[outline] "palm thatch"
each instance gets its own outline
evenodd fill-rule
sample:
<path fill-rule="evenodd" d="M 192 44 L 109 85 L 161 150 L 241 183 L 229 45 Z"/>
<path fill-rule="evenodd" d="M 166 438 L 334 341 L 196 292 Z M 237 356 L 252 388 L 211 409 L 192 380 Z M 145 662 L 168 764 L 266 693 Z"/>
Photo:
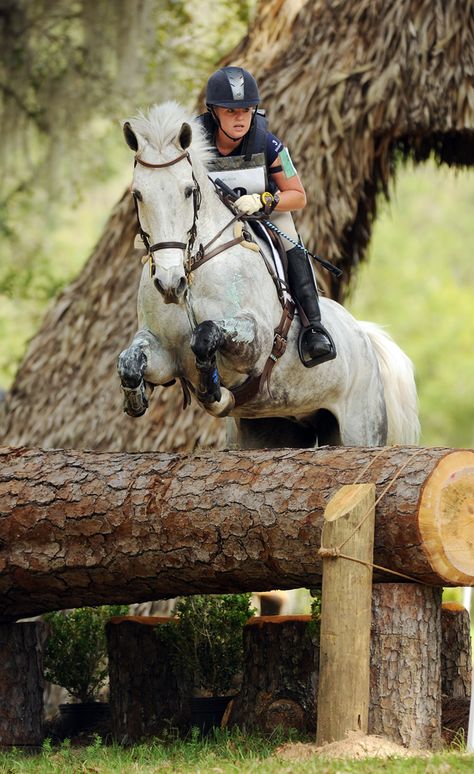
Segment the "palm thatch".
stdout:
<path fill-rule="evenodd" d="M 433 153 L 438 162 L 463 166 L 474 164 L 474 3 L 470 0 L 317 0 L 301 3 L 284 0 L 262 5 L 255 29 L 229 56 L 229 62 L 239 62 L 257 73 L 270 124 L 289 145 L 307 190 L 309 203 L 298 223 L 305 241 L 345 270 L 342 282 L 332 281 L 330 295 L 341 300 L 355 269 L 364 257 L 371 233 L 379 193 L 389 196 L 389 185 L 399 159 L 409 156 L 421 162 Z M 284 30 L 277 14 L 288 15 L 295 6 L 301 7 Z"/>
<path fill-rule="evenodd" d="M 299 229 L 307 245 L 345 269 L 341 284 L 323 275 L 320 282 L 333 297 L 341 299 L 366 251 L 380 193 L 388 196 L 398 159 L 411 155 L 419 162 L 433 152 L 438 161 L 462 166 L 474 163 L 474 3 L 469 0 L 330 0 L 262 0 L 251 32 L 225 61 L 242 64 L 257 74 L 272 129 L 287 142 L 307 189 L 310 204 L 299 218 Z M 79 279 L 60 296 L 31 345 L 4 406 L 4 443 L 118 450 L 185 450 L 200 444 L 218 446 L 224 442 L 224 423 L 212 420 L 196 407 L 180 412 L 181 395 L 177 387 L 157 391 L 150 412 L 136 421 L 121 413 L 121 397 L 115 370 L 116 355 L 130 339 L 135 326 L 135 301 L 140 263 L 132 245 L 136 222 L 127 196 L 115 208 L 101 239 Z"/>

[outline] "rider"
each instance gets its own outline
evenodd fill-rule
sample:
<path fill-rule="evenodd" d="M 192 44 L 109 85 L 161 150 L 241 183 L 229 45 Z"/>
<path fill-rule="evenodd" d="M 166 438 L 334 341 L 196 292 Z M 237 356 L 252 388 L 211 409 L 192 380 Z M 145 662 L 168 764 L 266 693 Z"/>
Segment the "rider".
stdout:
<path fill-rule="evenodd" d="M 215 72 L 208 80 L 206 92 L 206 105 L 209 111 L 199 118 L 219 156 L 211 165 L 211 176 L 222 180 L 241 194 L 234 204 L 242 213 L 250 215 L 262 210 L 268 215 L 272 211 L 272 222 L 297 241 L 300 241 L 290 213 L 303 208 L 306 203 L 306 194 L 286 147 L 277 137 L 267 130 L 266 118 L 256 109 L 260 101 L 258 86 L 253 76 L 243 68 L 227 66 Z M 312 366 L 335 357 L 335 350 L 322 325 L 316 285 L 312 268 L 305 251 L 284 239 L 288 262 L 288 276 L 291 290 L 309 321 L 302 338 L 305 365 Z"/>

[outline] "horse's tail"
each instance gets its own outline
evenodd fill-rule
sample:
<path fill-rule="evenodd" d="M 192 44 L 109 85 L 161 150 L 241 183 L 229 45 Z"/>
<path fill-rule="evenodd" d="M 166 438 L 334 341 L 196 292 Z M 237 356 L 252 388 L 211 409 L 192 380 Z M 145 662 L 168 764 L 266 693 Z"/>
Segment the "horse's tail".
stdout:
<path fill-rule="evenodd" d="M 382 330 L 378 325 L 368 322 L 360 322 L 363 329 L 368 336 L 375 350 L 379 364 L 384 391 L 388 424 L 387 445 L 415 445 L 419 441 L 420 427 L 418 416 L 418 402 L 412 362 L 387 333 Z"/>

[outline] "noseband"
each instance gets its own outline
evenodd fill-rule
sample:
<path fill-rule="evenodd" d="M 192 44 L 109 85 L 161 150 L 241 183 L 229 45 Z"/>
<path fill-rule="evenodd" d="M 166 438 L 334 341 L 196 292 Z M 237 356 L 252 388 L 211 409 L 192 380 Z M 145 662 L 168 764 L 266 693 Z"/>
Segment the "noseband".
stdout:
<path fill-rule="evenodd" d="M 188 231 L 188 238 L 187 242 L 169 241 L 163 241 L 150 245 L 149 234 L 142 229 L 139 216 L 138 201 L 140 198 L 137 193 L 133 192 L 133 196 L 140 236 L 144 244 L 150 259 L 150 273 L 152 277 L 155 272 L 155 267 L 153 259 L 153 253 L 163 249 L 180 249 L 186 252 L 188 268 L 185 270 L 188 275 L 191 261 L 191 256 L 194 244 L 197 234 L 197 221 L 202 198 L 200 186 L 194 174 L 192 167 L 192 162 L 188 151 L 184 151 L 182 154 L 168 162 L 157 164 L 146 162 L 139 157 L 137 153 L 135 156 L 135 163 L 151 169 L 162 169 L 173 165 L 186 158 L 191 167 L 193 183 L 194 183 L 193 194 L 193 222 L 191 227 Z"/>

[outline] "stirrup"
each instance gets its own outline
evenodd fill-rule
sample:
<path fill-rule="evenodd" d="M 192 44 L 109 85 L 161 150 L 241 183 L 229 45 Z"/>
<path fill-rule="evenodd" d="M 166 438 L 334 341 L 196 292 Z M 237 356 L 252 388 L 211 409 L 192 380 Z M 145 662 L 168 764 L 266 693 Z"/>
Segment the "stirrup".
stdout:
<path fill-rule="evenodd" d="M 310 368 L 328 361 L 334 359 L 337 354 L 335 344 L 333 338 L 320 322 L 311 324 L 308 328 L 301 327 L 298 339 L 298 349 L 300 360 L 305 367 Z M 310 328 L 319 331 L 326 337 L 330 345 L 329 352 L 310 358 L 305 350 L 303 339 L 305 334 Z"/>

